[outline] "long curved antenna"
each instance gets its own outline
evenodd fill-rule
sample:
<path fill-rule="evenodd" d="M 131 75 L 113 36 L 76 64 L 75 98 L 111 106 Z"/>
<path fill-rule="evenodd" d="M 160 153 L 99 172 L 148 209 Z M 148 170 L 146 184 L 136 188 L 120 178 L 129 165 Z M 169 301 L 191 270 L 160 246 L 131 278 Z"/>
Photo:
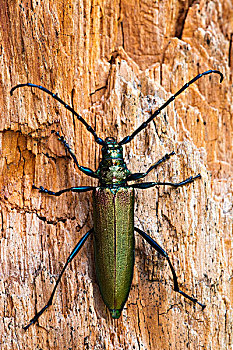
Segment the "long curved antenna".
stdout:
<path fill-rule="evenodd" d="M 119 142 L 119 145 L 123 145 L 130 142 L 137 134 L 145 128 L 146 128 L 149 123 L 169 104 L 180 94 L 192 84 L 200 78 L 205 75 L 211 74 L 212 73 L 216 73 L 220 75 L 220 84 L 223 80 L 223 75 L 220 71 L 216 70 L 209 70 L 199 74 L 187 83 L 167 101 L 158 109 L 156 110 L 148 120 L 144 122 L 129 136 L 127 136 Z"/>
<path fill-rule="evenodd" d="M 93 128 L 80 116 L 73 108 L 68 105 L 62 100 L 54 93 L 45 88 L 45 87 L 37 85 L 30 83 L 26 83 L 24 84 L 19 84 L 12 88 L 10 92 L 11 96 L 13 95 L 14 90 L 16 90 L 18 88 L 27 86 L 32 87 L 38 88 L 39 89 L 50 95 L 56 100 L 62 104 L 67 109 L 75 115 L 85 126 L 89 132 L 91 132 L 94 137 L 96 142 L 101 145 L 105 145 L 105 141 L 104 141 L 100 138 L 97 135 Z"/>

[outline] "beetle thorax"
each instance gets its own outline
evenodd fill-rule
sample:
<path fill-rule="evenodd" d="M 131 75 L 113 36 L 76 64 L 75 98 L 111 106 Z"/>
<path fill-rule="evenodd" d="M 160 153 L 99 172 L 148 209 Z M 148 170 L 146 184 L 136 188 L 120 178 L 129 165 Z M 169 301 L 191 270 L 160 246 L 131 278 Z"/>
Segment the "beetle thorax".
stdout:
<path fill-rule="evenodd" d="M 100 163 L 97 172 L 98 176 L 99 174 L 99 179 L 100 185 L 112 187 L 121 186 L 126 184 L 127 177 L 131 172 L 128 170 L 123 158 L 123 151 L 122 146 L 119 145 L 113 137 L 109 137 L 105 139 L 105 144 L 102 149 L 102 159 Z"/>

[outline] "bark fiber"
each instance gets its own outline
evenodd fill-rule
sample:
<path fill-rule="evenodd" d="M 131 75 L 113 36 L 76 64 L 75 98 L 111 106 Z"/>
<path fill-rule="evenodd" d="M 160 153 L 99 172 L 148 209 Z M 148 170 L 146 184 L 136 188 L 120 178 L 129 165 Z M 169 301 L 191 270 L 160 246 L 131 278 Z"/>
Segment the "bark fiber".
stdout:
<path fill-rule="evenodd" d="M 0 290 L 0 346 L 1 350 L 36 349 L 108 349 L 162 350 L 185 349 L 233 349 L 233 292 L 232 173 L 233 163 L 232 143 L 233 4 L 231 0 L 198 1 L 166 0 L 162 1 L 136 0 L 79 0 L 53 1 L 1 0 L 0 11 L 0 186 L 1 190 L 0 209 L 1 241 Z M 176 270 L 181 289 L 194 296 L 207 305 L 204 311 L 174 292 L 171 272 L 166 261 L 135 233 L 136 242 L 134 278 L 128 300 L 119 320 L 113 320 L 101 298 L 95 275 L 92 239 L 88 240 L 63 277 L 54 299 L 54 304 L 26 333 L 22 328 L 47 301 L 57 278 L 69 254 L 77 242 L 93 225 L 91 193 L 68 193 L 56 198 L 32 190 L 32 183 L 54 190 L 81 185 L 97 185 L 96 180 L 88 177 L 77 170 L 52 131 L 57 130 L 64 135 L 77 156 L 80 164 L 95 170 L 99 162 L 100 147 L 82 124 L 60 104 L 38 89 L 26 88 L 18 89 L 10 97 L 10 89 L 16 84 L 29 82 L 41 85 L 55 92 L 90 123 L 100 137 L 114 136 L 119 140 L 131 133 L 188 80 L 207 69 L 219 69 L 224 75 L 224 81 L 219 85 L 219 76 L 215 74 L 201 78 L 180 96 L 124 149 L 129 169 L 138 172 L 147 170 L 149 166 L 167 153 L 175 151 L 176 155 L 149 174 L 145 181 L 179 181 L 201 172 L 202 178 L 194 183 L 178 189 L 163 186 L 158 188 L 136 191 L 135 224 L 150 235 L 167 251 Z"/>

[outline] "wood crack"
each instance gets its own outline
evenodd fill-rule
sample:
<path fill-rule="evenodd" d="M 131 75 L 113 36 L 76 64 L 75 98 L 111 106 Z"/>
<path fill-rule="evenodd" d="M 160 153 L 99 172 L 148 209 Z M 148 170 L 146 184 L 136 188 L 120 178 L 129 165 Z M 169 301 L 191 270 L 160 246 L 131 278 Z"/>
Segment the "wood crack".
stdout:
<path fill-rule="evenodd" d="M 185 10 L 184 6 L 179 9 L 179 13 L 178 18 L 176 22 L 176 26 L 175 37 L 182 39 L 183 32 L 186 20 L 190 7 L 192 7 L 194 3 L 198 2 L 195 0 L 188 0 L 188 6 Z"/>

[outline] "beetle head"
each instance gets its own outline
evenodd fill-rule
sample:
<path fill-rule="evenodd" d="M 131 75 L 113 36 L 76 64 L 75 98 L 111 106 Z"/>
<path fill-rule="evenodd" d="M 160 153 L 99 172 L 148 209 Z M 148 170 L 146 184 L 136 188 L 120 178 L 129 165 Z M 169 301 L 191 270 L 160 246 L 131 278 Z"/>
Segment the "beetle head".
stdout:
<path fill-rule="evenodd" d="M 109 159 L 107 158 L 116 159 L 122 159 L 123 157 L 123 150 L 122 146 L 119 145 L 114 137 L 107 137 L 105 140 L 105 144 L 102 148 L 102 155 L 104 159 Z"/>

